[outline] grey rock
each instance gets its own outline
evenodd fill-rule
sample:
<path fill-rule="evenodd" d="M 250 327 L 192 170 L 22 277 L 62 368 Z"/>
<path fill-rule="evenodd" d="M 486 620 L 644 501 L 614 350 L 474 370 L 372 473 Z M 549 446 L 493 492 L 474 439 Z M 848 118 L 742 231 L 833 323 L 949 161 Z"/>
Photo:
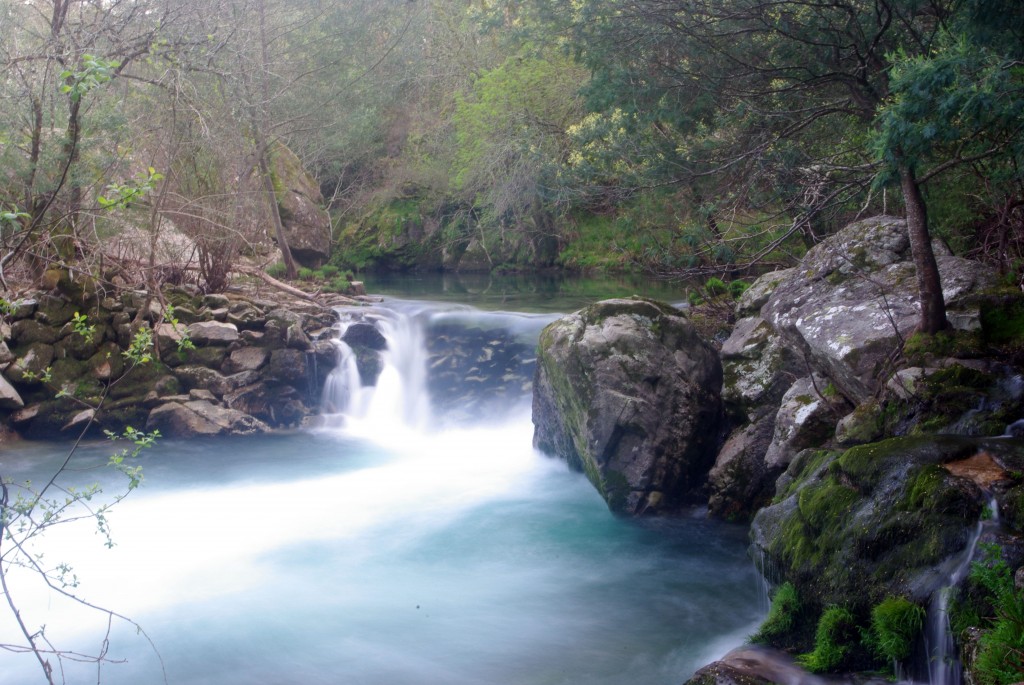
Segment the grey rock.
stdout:
<path fill-rule="evenodd" d="M 24 402 L 17 390 L 12 386 L 2 374 L 0 374 L 0 409 L 12 410 L 13 409 L 20 409 L 24 407 Z"/>
<path fill-rule="evenodd" d="M 195 345 L 208 345 L 225 346 L 239 339 L 238 327 L 233 324 L 215 321 L 196 322 L 188 326 L 188 335 Z"/>
<path fill-rule="evenodd" d="M 345 343 L 351 346 L 359 346 L 370 350 L 381 351 L 387 349 L 387 340 L 374 324 L 363 322 L 357 322 L 348 326 L 341 338 Z"/>
<path fill-rule="evenodd" d="M 170 402 L 160 405 L 150 413 L 146 428 L 148 431 L 159 430 L 164 434 L 179 437 L 207 435 L 243 435 L 270 430 L 264 423 L 242 412 L 215 404 L 207 400 L 199 399 L 186 402 Z"/>
<path fill-rule="evenodd" d="M 795 269 L 791 268 L 774 271 L 764 274 L 757 278 L 745 292 L 740 297 L 737 302 L 736 309 L 737 316 L 741 318 L 758 316 L 762 307 L 768 302 L 771 295 L 780 284 L 794 275 Z"/>
<path fill-rule="evenodd" d="M 6 370 L 7 377 L 13 382 L 28 385 L 37 385 L 41 383 L 39 378 L 51 364 L 54 359 L 54 351 L 52 346 L 41 342 L 36 342 L 20 353 L 18 357 Z"/>
<path fill-rule="evenodd" d="M 788 466 L 796 454 L 807 447 L 825 445 L 834 434 L 839 415 L 831 399 L 821 395 L 822 390 L 828 383 L 826 379 L 806 377 L 796 381 L 784 396 L 776 416 L 772 441 L 764 457 L 766 467 L 778 473 Z"/>
<path fill-rule="evenodd" d="M 535 382 L 533 417 L 535 426 L 534 445 L 566 459 L 570 465 L 585 472 L 614 511 L 634 514 L 662 512 L 681 505 L 704 478 L 713 461 L 721 414 L 720 392 L 722 371 L 718 355 L 678 310 L 646 299 L 608 300 L 554 322 L 542 331 Z"/>
<path fill-rule="evenodd" d="M 832 380 L 841 392 L 856 403 L 869 399 L 879 382 L 888 377 L 891 357 L 916 327 L 920 316 L 915 269 L 911 257 L 905 222 L 894 217 L 877 217 L 852 224 L 812 249 L 791 276 L 778 285 L 762 311 L 762 315 L 793 349 L 800 351 L 818 372 Z M 982 264 L 946 255 L 937 257 L 948 308 L 955 313 L 960 305 L 971 307 L 970 294 L 995 283 L 995 275 Z"/>
<path fill-rule="evenodd" d="M 300 351 L 291 349 L 274 350 L 271 354 L 269 364 L 263 369 L 262 374 L 265 379 L 273 382 L 288 383 L 304 382 L 308 378 L 307 359 L 306 354 Z"/>
<path fill-rule="evenodd" d="M 229 357 L 225 362 L 223 367 L 225 372 L 230 374 L 245 371 L 254 371 L 259 369 L 267 363 L 270 355 L 269 351 L 263 348 L 255 347 L 242 347 L 231 352 Z"/>
<path fill-rule="evenodd" d="M 55 326 L 43 323 L 33 319 L 22 319 L 14 322 L 11 326 L 11 341 L 17 345 L 29 345 L 33 343 L 40 343 L 53 344 L 60 338 L 60 329 Z"/>

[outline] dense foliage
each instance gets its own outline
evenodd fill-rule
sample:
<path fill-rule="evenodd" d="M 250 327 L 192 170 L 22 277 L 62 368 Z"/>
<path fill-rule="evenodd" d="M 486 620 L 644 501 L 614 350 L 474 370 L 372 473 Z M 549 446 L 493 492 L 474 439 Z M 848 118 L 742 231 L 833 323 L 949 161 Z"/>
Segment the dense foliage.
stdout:
<path fill-rule="evenodd" d="M 144 284 L 197 271 L 208 288 L 218 288 L 237 259 L 270 239 L 282 249 L 286 276 L 298 275 L 285 238 L 270 157 L 283 144 L 314 174 L 336 222 L 336 265 L 346 269 L 366 267 L 512 269 L 541 266 L 650 270 L 666 275 L 724 272 L 747 264 L 785 263 L 854 217 L 883 212 L 908 212 L 929 330 L 944 326 L 929 238 L 937 236 L 1019 280 L 1024 253 L 1024 135 L 1023 8 L 1011 0 L 838 0 L 802 2 L 750 0 L 403 1 L 221 0 L 215 2 L 35 0 L 0 3 L 2 87 L 0 215 L 0 274 L 38 277 L 49 265 L 75 265 L 105 279 L 99 262 L 126 258 Z M 175 270 L 160 267 L 173 257 L 156 249 L 163 235 L 180 229 L 195 241 L 195 254 L 180 252 Z M 109 211 L 112 192 L 126 198 L 116 216 Z"/>

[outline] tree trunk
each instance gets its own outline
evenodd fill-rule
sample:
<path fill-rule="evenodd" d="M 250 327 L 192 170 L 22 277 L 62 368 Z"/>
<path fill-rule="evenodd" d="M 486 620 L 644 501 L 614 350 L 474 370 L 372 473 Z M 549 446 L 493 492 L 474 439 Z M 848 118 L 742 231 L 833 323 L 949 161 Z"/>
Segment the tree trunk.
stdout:
<path fill-rule="evenodd" d="M 920 299 L 921 311 L 919 330 L 923 333 L 932 335 L 949 327 L 938 268 L 932 247 L 928 225 L 927 210 L 921 190 L 913 170 L 901 164 L 900 172 L 901 184 L 906 210 L 906 218 L 913 259 L 916 269 Z"/>

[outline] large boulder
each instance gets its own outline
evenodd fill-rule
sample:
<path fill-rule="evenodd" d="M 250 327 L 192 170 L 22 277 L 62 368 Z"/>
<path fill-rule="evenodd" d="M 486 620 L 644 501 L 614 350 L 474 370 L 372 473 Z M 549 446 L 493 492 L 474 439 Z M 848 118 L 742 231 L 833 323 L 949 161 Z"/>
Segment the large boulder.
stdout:
<path fill-rule="evenodd" d="M 709 475 L 709 511 L 714 516 L 734 520 L 747 520 L 774 495 L 774 483 L 780 472 L 777 467 L 770 468 L 766 465 L 765 456 L 772 442 L 775 429 L 775 419 L 784 395 L 792 387 L 794 379 L 806 373 L 806 364 L 768 323 L 759 316 L 760 309 L 779 285 L 794 274 L 793 269 L 768 273 L 757 279 L 740 297 L 736 309 L 739 319 L 721 349 L 724 378 L 722 395 L 731 428 L 729 436 L 720 450 L 714 466 Z"/>
<path fill-rule="evenodd" d="M 146 427 L 147 431 L 160 430 L 162 434 L 178 437 L 190 437 L 204 435 L 242 435 L 268 431 L 269 427 L 262 422 L 247 414 L 237 410 L 217 405 L 207 400 L 198 399 L 184 402 L 172 401 L 160 405 L 150 412 Z"/>
<path fill-rule="evenodd" d="M 541 450 L 564 457 L 572 467 L 583 470 L 614 511 L 632 514 L 664 512 L 685 503 L 701 483 L 714 458 L 720 429 L 722 368 L 716 351 L 700 335 L 680 311 L 662 303 L 635 298 L 603 301 L 552 323 L 541 332 L 534 386 L 533 421 L 535 425 L 534 444 Z"/>
<path fill-rule="evenodd" d="M 891 369 L 892 359 L 919 323 L 920 313 L 917 279 L 904 219 L 882 216 L 855 222 L 807 252 L 800 266 L 779 283 L 760 312 L 762 317 L 821 374 L 827 376 L 846 397 L 858 404 L 869 398 Z M 951 322 L 967 329 L 980 325 L 978 293 L 995 285 L 995 274 L 985 265 L 953 256 L 940 250 L 937 259 Z"/>
<path fill-rule="evenodd" d="M 330 257 L 331 237 L 331 219 L 324 206 L 324 201 L 316 181 L 303 167 L 301 161 L 292 151 L 279 142 L 272 148 L 271 161 L 271 173 L 286 240 L 293 256 L 301 264 L 311 267 L 319 267 Z"/>

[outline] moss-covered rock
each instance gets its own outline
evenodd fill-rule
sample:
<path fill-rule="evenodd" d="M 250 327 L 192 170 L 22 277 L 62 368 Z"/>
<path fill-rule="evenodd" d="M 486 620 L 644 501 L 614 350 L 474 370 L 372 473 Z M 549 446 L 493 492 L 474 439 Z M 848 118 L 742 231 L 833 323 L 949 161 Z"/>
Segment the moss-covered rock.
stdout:
<path fill-rule="evenodd" d="M 604 301 L 553 323 L 541 332 L 534 386 L 534 443 L 539 449 L 562 456 L 574 467 L 584 471 L 614 511 L 637 514 L 667 511 L 682 504 L 703 480 L 714 458 L 721 412 L 720 390 L 722 373 L 718 355 L 678 310 L 662 303 L 636 298 Z"/>
<path fill-rule="evenodd" d="M 919 603 L 946 580 L 940 565 L 963 551 L 984 508 L 985 496 L 972 481 L 952 475 L 943 465 L 978 452 L 979 442 L 953 437 L 926 438 L 899 438 L 852 448 L 842 453 L 807 453 L 794 461 L 780 485 L 779 500 L 759 513 L 751 529 L 754 542 L 767 558 L 766 571 L 772 569 L 796 586 L 804 602 L 820 610 L 829 605 L 849 607 L 858 617 L 865 617 L 872 606 L 891 596 L 905 597 Z"/>

